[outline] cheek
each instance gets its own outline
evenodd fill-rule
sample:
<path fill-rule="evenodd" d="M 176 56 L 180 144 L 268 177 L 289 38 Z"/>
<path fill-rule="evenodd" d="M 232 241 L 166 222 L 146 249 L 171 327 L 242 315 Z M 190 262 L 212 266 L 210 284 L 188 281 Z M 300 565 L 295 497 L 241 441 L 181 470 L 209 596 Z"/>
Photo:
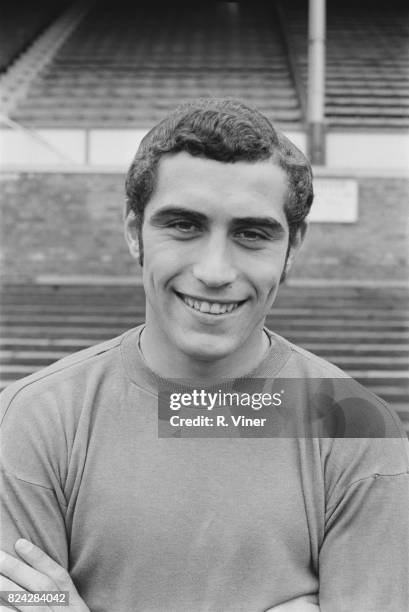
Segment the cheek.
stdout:
<path fill-rule="evenodd" d="M 247 265 L 245 269 L 245 275 L 248 280 L 256 290 L 260 298 L 268 300 L 273 296 L 279 284 L 285 261 L 285 253 L 283 249 L 272 249 L 272 250 L 253 260 L 250 265 Z"/>
<path fill-rule="evenodd" d="M 186 249 L 181 248 L 172 241 L 158 240 L 150 238 L 144 240 L 144 264 L 143 271 L 144 279 L 155 286 L 163 285 L 170 281 L 175 277 L 183 272 L 189 264 L 190 259 Z"/>
<path fill-rule="evenodd" d="M 185 240 L 177 240 L 172 236 L 166 234 L 166 232 L 158 231 L 150 231 L 144 233 L 144 247 L 146 252 L 150 254 L 150 257 L 157 259 L 160 258 L 176 260 L 181 259 L 195 252 L 195 241 Z"/>
<path fill-rule="evenodd" d="M 270 287 L 267 297 L 266 302 L 270 306 L 272 306 L 273 302 L 274 302 L 279 285 L 279 279 L 277 279 L 274 283 L 274 285 Z"/>

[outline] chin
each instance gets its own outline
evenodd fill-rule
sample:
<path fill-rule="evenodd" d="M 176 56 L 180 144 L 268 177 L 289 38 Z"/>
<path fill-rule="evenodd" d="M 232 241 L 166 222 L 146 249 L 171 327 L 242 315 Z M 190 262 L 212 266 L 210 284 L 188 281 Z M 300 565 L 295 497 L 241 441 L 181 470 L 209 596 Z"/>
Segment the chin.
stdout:
<path fill-rule="evenodd" d="M 231 341 L 227 340 L 223 341 L 215 341 L 215 337 L 211 339 L 193 342 L 181 347 L 182 350 L 189 358 L 204 362 L 210 362 L 222 359 L 232 354 L 236 348 Z"/>

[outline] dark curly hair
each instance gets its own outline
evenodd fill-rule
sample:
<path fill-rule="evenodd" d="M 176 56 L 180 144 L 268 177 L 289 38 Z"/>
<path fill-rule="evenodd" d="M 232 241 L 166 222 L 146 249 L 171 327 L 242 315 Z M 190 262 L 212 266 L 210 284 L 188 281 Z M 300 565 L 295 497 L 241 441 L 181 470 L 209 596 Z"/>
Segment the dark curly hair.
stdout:
<path fill-rule="evenodd" d="M 233 163 L 239 161 L 255 162 L 269 159 L 286 171 L 288 182 L 288 191 L 284 209 L 289 227 L 289 247 L 293 244 L 298 230 L 305 230 L 305 220 L 313 201 L 312 174 L 311 166 L 305 156 L 257 110 L 237 100 L 229 98 L 201 98 L 182 104 L 145 135 L 130 167 L 126 178 L 127 214 L 131 209 L 135 213 L 138 224 L 141 244 L 141 265 L 143 261 L 141 234 L 145 208 L 155 188 L 159 161 L 163 155 L 184 151 L 193 156 L 203 157 L 226 163 Z"/>

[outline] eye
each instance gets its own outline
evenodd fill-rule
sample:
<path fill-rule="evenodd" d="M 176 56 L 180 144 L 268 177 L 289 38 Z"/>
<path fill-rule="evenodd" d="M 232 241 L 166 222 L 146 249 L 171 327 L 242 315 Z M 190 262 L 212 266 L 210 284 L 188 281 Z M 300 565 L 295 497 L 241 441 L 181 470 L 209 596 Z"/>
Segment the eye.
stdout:
<path fill-rule="evenodd" d="M 254 242 L 258 240 L 266 240 L 267 236 L 262 232 L 258 230 L 255 230 L 249 229 L 247 230 L 241 230 L 236 233 L 237 239 L 238 237 L 241 241 L 242 240 L 250 242 Z"/>
<path fill-rule="evenodd" d="M 199 231 L 199 227 L 194 223 L 190 221 L 184 220 L 176 220 L 170 223 L 169 222 L 168 228 L 169 227 L 178 231 L 185 234 L 190 234 Z"/>

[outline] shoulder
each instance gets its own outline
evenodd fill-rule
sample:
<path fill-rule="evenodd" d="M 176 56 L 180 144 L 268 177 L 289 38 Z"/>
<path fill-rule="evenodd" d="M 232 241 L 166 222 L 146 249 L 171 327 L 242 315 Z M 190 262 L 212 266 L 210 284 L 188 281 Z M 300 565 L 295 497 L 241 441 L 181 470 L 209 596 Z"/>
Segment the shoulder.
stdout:
<path fill-rule="evenodd" d="M 290 351 L 289 358 L 284 366 L 288 376 L 289 374 L 303 376 L 329 378 L 339 378 L 352 379 L 349 375 L 341 369 L 330 362 L 299 346 L 279 336 L 280 340 L 286 344 Z M 273 337 L 277 337 L 277 334 L 273 334 Z"/>
<path fill-rule="evenodd" d="M 1 396 L 0 417 L 2 444 L 2 466 L 9 474 L 23 481 L 53 489 L 56 482 L 65 482 L 71 464 L 76 465 L 84 459 L 92 430 L 98 417 L 112 412 L 123 393 L 125 377 L 122 364 L 121 345 L 124 338 L 135 330 L 131 330 L 121 336 L 73 354 L 7 387 Z"/>
<path fill-rule="evenodd" d="M 354 379 L 347 373 L 333 364 L 271 332 L 271 338 L 287 346 L 287 358 L 278 375 L 281 379 L 289 380 L 288 384 L 297 389 L 304 399 L 304 408 L 310 416 L 320 421 L 326 428 L 329 437 L 384 438 L 407 438 L 397 414 L 386 402 Z"/>
<path fill-rule="evenodd" d="M 294 403 L 310 426 L 309 432 L 317 441 L 320 452 L 327 495 L 328 504 L 334 504 L 353 484 L 375 479 L 378 484 L 386 484 L 388 480 L 402 479 L 408 487 L 409 465 L 409 441 L 397 413 L 383 400 L 355 380 L 340 368 L 279 336 L 272 334 L 278 341 L 286 343 L 288 357 L 279 374 L 290 386 L 299 401 Z"/>
<path fill-rule="evenodd" d="M 13 407 L 31 406 L 32 402 L 46 404 L 48 399 L 53 399 L 55 404 L 62 405 L 67 396 L 75 397 L 85 393 L 87 389 L 97 386 L 111 374 L 116 374 L 121 366 L 120 349 L 123 338 L 134 330 L 130 330 L 124 334 L 109 340 L 72 354 L 8 386 L 0 395 L 0 425 Z"/>

